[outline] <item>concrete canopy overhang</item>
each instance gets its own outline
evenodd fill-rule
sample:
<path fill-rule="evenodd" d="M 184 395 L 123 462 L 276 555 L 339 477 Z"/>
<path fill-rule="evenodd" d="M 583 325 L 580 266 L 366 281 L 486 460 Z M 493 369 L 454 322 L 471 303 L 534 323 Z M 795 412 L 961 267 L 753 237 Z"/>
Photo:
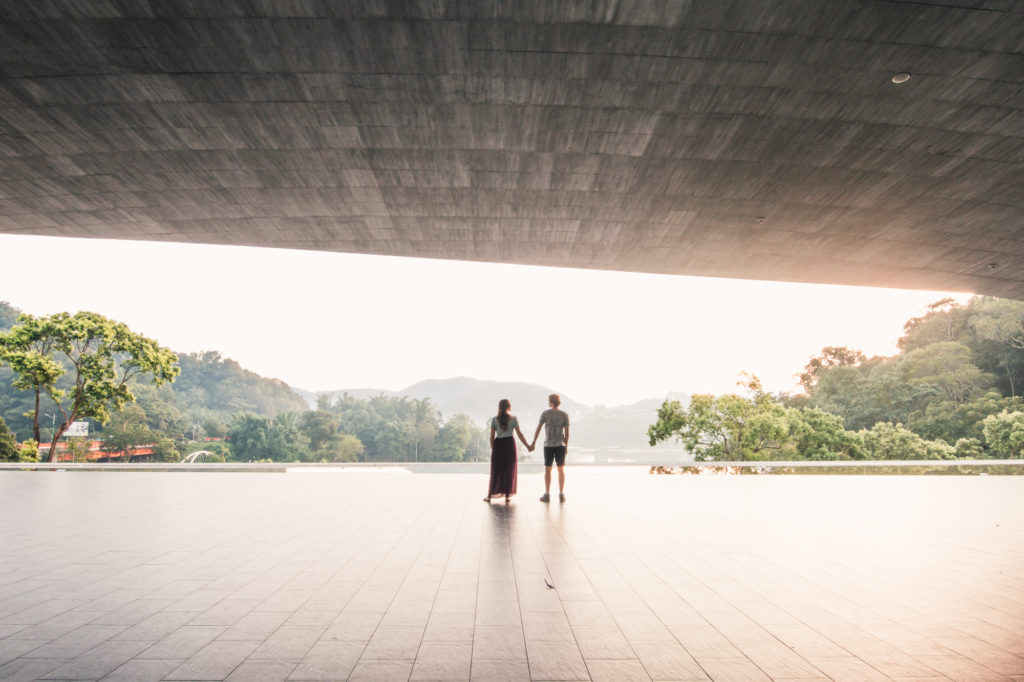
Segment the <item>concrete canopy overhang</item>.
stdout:
<path fill-rule="evenodd" d="M 465 0 L 343 2 L 334 0 L 157 2 L 4 0 L 0 10 L 0 233 L 217 243 L 651 272 L 952 290 L 1024 298 L 1024 7 L 1018 0 L 890 1 L 597 0 L 593 2 Z"/>

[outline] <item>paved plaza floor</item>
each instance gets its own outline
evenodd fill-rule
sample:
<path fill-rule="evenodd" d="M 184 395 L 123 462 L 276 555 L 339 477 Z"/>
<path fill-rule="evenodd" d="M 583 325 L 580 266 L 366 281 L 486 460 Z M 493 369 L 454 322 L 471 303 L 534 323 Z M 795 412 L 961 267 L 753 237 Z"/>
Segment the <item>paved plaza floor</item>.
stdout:
<path fill-rule="evenodd" d="M 641 468 L 570 470 L 567 504 L 541 504 L 539 474 L 520 475 L 520 494 L 510 505 L 482 503 L 487 478 L 479 474 L 309 473 L 0 472 L 0 680 L 629 680 L 1024 680 L 1024 476 L 651 476 Z"/>

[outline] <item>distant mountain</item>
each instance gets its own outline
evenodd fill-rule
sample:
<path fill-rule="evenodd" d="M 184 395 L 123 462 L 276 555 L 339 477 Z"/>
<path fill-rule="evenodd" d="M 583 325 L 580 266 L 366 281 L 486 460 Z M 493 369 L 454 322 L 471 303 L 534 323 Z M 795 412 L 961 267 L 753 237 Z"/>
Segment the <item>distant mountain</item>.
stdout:
<path fill-rule="evenodd" d="M 506 397 L 511 401 L 513 414 L 529 416 L 530 422 L 547 407 L 547 396 L 555 391 L 547 387 L 521 382 L 504 382 L 458 377 L 446 379 L 428 379 L 398 391 L 379 389 L 346 389 L 316 393 L 299 389 L 293 389 L 307 400 L 311 406 L 315 406 L 317 397 L 326 393 L 333 399 L 346 393 L 353 397 L 364 399 L 378 395 L 405 396 L 419 400 L 429 398 L 446 419 L 458 413 L 468 414 L 476 422 L 484 422 L 496 413 L 498 400 Z M 575 401 L 561 393 L 562 407 L 573 416 L 579 416 L 591 410 L 589 406 Z"/>
<path fill-rule="evenodd" d="M 577 421 L 573 439 L 578 445 L 588 448 L 598 448 L 615 447 L 639 450 L 678 449 L 678 444 L 664 443 L 650 449 L 647 434 L 647 428 L 656 421 L 657 412 L 663 401 L 662 399 L 646 399 L 628 405 L 612 407 L 599 406 L 582 415 Z M 678 394 L 673 394 L 668 398 L 686 401 L 688 397 Z"/>
<path fill-rule="evenodd" d="M 521 382 L 506 382 L 482 380 L 464 377 L 448 379 L 434 379 L 422 381 L 406 389 L 406 394 L 418 399 L 430 398 L 446 417 L 463 412 L 478 421 L 485 421 L 497 413 L 498 400 L 508 398 L 512 405 L 512 413 L 520 416 L 525 420 L 534 421 L 547 406 L 547 396 L 557 391 L 548 387 Z M 577 402 L 564 394 L 560 394 L 562 401 L 561 407 L 571 415 L 578 415 L 589 410 L 589 406 Z"/>
<path fill-rule="evenodd" d="M 363 399 L 378 395 L 405 396 L 419 400 L 429 398 L 446 419 L 458 413 L 465 413 L 478 423 L 483 423 L 496 413 L 498 399 L 507 398 L 512 402 L 512 412 L 520 417 L 526 435 L 531 436 L 539 415 L 547 406 L 547 396 L 555 390 L 537 384 L 483 380 L 466 377 L 424 380 L 399 391 L 379 389 L 347 389 L 317 393 L 293 388 L 314 407 L 318 396 L 326 393 L 333 399 L 346 393 L 353 397 Z M 660 398 L 645 399 L 628 405 L 609 407 L 601 406 L 595 407 L 575 401 L 562 393 L 562 408 L 568 412 L 573 426 L 571 443 L 584 448 L 616 447 L 638 449 L 649 449 L 646 433 L 648 426 L 655 422 L 657 410 L 664 400 Z M 665 399 L 688 400 L 688 394 L 672 393 Z M 662 444 L 656 448 L 678 448 L 677 444 Z"/>

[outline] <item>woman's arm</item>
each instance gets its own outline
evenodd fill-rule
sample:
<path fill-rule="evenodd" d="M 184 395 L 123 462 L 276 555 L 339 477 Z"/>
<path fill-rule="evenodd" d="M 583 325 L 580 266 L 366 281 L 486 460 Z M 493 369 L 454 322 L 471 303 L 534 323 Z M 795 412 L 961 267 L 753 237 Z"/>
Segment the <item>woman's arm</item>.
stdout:
<path fill-rule="evenodd" d="M 527 448 L 532 450 L 532 446 L 528 443 L 523 434 L 517 422 L 515 426 L 515 431 L 521 441 Z"/>
<path fill-rule="evenodd" d="M 493 424 L 490 428 L 490 446 L 493 452 L 496 430 Z"/>

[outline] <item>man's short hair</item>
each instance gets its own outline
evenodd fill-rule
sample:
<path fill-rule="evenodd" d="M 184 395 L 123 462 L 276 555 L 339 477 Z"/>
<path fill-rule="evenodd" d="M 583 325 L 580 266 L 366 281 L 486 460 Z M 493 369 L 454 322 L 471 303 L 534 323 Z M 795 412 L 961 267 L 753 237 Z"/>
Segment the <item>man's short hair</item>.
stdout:
<path fill-rule="evenodd" d="M 560 397 L 558 393 L 554 393 L 549 395 L 548 399 L 550 404 L 557 408 L 560 404 Z"/>

